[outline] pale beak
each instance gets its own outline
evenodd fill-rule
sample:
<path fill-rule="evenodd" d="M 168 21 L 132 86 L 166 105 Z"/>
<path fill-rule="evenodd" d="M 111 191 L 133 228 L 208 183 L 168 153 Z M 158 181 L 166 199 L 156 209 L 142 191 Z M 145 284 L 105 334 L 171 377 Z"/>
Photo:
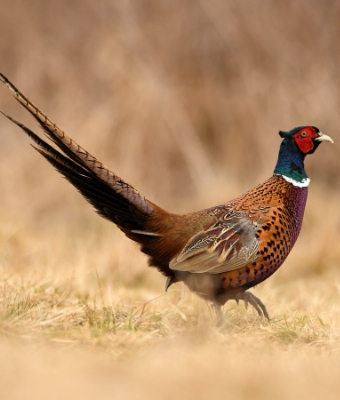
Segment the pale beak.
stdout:
<path fill-rule="evenodd" d="M 320 137 L 315 138 L 314 140 L 315 140 L 320 142 L 325 141 L 332 143 L 334 143 L 334 142 L 331 137 L 330 137 L 326 135 L 321 132 L 319 132 Z"/>

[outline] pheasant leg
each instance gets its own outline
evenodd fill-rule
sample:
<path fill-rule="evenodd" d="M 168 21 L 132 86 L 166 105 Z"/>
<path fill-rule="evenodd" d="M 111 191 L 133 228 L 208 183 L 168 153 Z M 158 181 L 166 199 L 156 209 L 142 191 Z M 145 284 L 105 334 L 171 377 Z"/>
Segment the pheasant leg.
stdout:
<path fill-rule="evenodd" d="M 248 308 L 248 304 L 252 305 L 261 317 L 263 316 L 270 320 L 266 307 L 259 298 L 254 295 L 253 293 L 247 291 L 237 295 L 236 299 L 237 303 L 239 300 L 243 300 L 245 303 L 246 308 Z"/>

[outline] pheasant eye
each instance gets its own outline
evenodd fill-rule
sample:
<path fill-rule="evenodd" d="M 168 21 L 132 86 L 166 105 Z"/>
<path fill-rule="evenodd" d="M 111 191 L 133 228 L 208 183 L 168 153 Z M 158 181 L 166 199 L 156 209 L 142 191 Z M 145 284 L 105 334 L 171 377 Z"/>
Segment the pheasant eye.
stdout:
<path fill-rule="evenodd" d="M 302 131 L 300 134 L 301 137 L 306 137 L 307 136 L 307 132 L 306 131 Z"/>

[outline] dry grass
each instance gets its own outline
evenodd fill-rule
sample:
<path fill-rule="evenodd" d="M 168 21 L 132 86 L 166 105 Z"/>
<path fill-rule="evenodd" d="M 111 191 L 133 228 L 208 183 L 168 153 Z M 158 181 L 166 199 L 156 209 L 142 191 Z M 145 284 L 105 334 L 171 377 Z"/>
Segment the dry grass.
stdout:
<path fill-rule="evenodd" d="M 0 221 L 0 399 L 90 399 L 94 398 L 135 399 L 305 399 L 337 399 L 340 387 L 340 281 L 339 276 L 340 240 L 338 132 L 335 127 L 340 125 L 339 62 L 339 6 L 337 2 L 302 1 L 281 3 L 268 0 L 246 4 L 238 1 L 201 0 L 94 2 L 89 0 L 49 2 L 38 0 L 30 2 L 4 0 L 0 17 L 0 70 L 5 74 L 68 133 L 149 198 L 170 211 L 180 212 L 202 208 L 228 200 L 269 176 L 276 160 L 279 141 L 276 131 L 306 123 L 315 125 L 334 138 L 336 147 L 324 145 L 306 163 L 312 181 L 303 230 L 294 251 L 279 272 L 254 290 L 265 303 L 272 318 L 270 323 L 230 301 L 225 307 L 225 324 L 217 330 L 212 308 L 176 284 L 164 295 L 164 278 L 146 266 L 146 258 L 112 225 L 98 218 L 70 185 L 64 182 L 28 145 L 28 140 L 4 119 L 0 119 Z M 4 88 L 0 87 L 0 108 L 32 126 L 31 121 Z"/>

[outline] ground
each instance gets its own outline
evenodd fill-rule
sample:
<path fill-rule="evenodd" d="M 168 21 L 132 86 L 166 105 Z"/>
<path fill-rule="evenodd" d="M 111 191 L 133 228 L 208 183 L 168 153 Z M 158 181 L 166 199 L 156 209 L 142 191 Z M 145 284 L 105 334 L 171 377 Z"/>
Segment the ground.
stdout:
<path fill-rule="evenodd" d="M 0 395 L 4 398 L 65 399 L 110 398 L 121 399 L 226 398 L 237 399 L 336 398 L 339 389 L 340 353 L 339 329 L 340 325 L 339 281 L 333 255 L 326 266 L 320 262 L 320 240 L 312 241 L 307 230 L 280 272 L 253 290 L 265 302 L 271 317 L 270 322 L 258 316 L 252 308 L 246 309 L 242 303 L 238 306 L 232 300 L 224 308 L 224 324 L 217 328 L 213 308 L 187 291 L 181 284 L 173 285 L 168 293 L 164 293 L 165 279 L 156 271 L 147 267 L 145 256 L 112 225 L 89 214 L 88 218 L 81 214 L 66 224 L 60 218 L 50 225 L 44 220 L 19 223 L 15 230 L 10 224 L 2 226 L 3 262 L 0 296 L 0 361 Z"/>

